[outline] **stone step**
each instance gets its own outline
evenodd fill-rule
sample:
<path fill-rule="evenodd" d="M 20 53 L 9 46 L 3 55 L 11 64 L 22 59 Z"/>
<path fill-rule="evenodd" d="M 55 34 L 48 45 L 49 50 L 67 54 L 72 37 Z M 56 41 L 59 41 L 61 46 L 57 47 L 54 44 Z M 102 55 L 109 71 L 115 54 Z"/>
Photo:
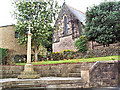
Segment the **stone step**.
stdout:
<path fill-rule="evenodd" d="M 77 73 L 81 73 L 81 69 L 76 69 L 75 72 Z"/>
<path fill-rule="evenodd" d="M 1 76 L 3 72 L 1 71 L 3 70 L 0 70 L 0 74 Z"/>
<path fill-rule="evenodd" d="M 4 78 L 3 77 L 3 75 L 0 75 L 0 79 Z"/>
<path fill-rule="evenodd" d="M 81 73 L 69 73 L 69 77 L 81 77 Z"/>
<path fill-rule="evenodd" d="M 42 88 L 51 88 L 49 87 L 54 88 L 65 88 L 69 86 L 71 88 L 77 88 L 82 86 L 83 84 L 83 80 L 81 78 L 69 77 L 63 77 L 65 78 L 61 77 L 42 77 L 44 78 L 36 79 L 21 79 L 17 80 L 19 79 L 12 79 L 14 80 L 10 79 L 12 80 L 5 79 L 9 81 L 10 82 L 4 81 L 2 81 L 2 87 L 7 88 L 14 88 L 12 89 L 17 88 L 34 88 L 32 87 L 37 88 L 37 87 Z"/>
<path fill-rule="evenodd" d="M 81 69 L 80 68 L 76 68 L 76 69 L 71 70 L 71 73 L 81 73 Z"/>
<path fill-rule="evenodd" d="M 58 73 L 57 76 L 57 77 L 61 77 L 62 75 L 62 73 Z"/>
<path fill-rule="evenodd" d="M 54 76 L 55 78 L 56 74 L 54 73 L 49 73 L 50 78 L 52 76 Z"/>
<path fill-rule="evenodd" d="M 36 87 L 45 88 L 45 84 L 39 84 L 41 83 L 36 84 L 34 83 L 31 83 L 27 84 L 20 84 L 12 85 L 12 87 L 16 88 L 14 87 L 25 88 L 29 88 L 27 87 L 31 88 L 32 86 L 32 88 Z"/>
<path fill-rule="evenodd" d="M 76 83 L 72 84 L 74 83 L 69 84 L 65 84 L 53 85 L 49 85 L 45 88 L 60 88 L 64 90 L 63 88 L 81 88 L 83 87 L 83 83 L 82 82 L 80 83 Z M 67 89 L 65 89 L 65 90 L 66 90 Z"/>
<path fill-rule="evenodd" d="M 79 65 L 75 65 L 75 68 L 81 68 L 81 67 L 80 63 Z"/>
<path fill-rule="evenodd" d="M 15 87 L 20 88 L 29 88 L 27 87 L 31 88 L 31 89 L 36 87 L 37 88 L 79 88 L 83 87 L 83 82 L 82 81 L 79 83 L 69 83 L 55 84 L 45 84 L 47 83 L 39 84 L 41 83 L 37 84 L 33 83 L 25 84 L 20 84 L 12 85 L 12 88 L 17 88 Z"/>

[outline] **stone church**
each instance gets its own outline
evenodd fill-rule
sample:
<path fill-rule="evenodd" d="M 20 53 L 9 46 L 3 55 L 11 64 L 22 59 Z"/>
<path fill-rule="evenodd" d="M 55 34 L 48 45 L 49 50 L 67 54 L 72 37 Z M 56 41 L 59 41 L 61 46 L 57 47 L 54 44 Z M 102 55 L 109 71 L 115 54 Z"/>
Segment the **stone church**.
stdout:
<path fill-rule="evenodd" d="M 74 43 L 78 37 L 82 34 L 83 31 L 82 26 L 83 25 L 85 24 L 85 13 L 82 12 L 68 5 L 64 2 L 64 3 L 60 12 L 58 16 L 58 18 L 55 23 L 56 27 L 56 30 L 53 30 L 53 39 L 52 46 L 53 52 L 59 52 L 65 50 L 76 50 L 75 46 L 74 48 Z"/>

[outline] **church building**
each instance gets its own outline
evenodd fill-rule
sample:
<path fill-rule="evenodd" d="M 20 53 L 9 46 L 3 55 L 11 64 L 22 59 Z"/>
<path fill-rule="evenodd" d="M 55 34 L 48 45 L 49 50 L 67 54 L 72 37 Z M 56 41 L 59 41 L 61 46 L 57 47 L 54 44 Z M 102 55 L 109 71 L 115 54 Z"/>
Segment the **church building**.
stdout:
<path fill-rule="evenodd" d="M 60 12 L 58 16 L 58 18 L 55 23 L 56 26 L 56 30 L 53 30 L 53 39 L 52 46 L 53 52 L 60 52 L 64 50 L 76 50 L 75 46 L 74 48 L 74 43 L 77 39 L 81 35 L 83 31 L 82 26 L 83 25 L 85 24 L 85 13 L 81 12 L 82 11 L 77 10 L 74 8 L 68 5 L 64 2 L 64 3 Z"/>

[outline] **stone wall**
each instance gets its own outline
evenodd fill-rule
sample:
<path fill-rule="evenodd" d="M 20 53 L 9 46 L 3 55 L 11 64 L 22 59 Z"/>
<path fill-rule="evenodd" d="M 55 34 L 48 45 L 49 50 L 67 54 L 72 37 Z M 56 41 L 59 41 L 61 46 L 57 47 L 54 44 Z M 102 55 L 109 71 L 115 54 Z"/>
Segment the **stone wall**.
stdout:
<path fill-rule="evenodd" d="M 7 25 L 9 26 L 4 26 L 0 27 L 0 48 L 7 48 L 8 50 L 8 54 L 6 64 L 9 64 L 7 63 L 12 64 L 14 61 L 14 56 L 17 55 L 26 55 L 27 51 L 26 52 L 26 48 L 21 45 L 18 45 L 17 38 L 15 38 L 15 33 L 14 26 L 12 25 Z"/>
<path fill-rule="evenodd" d="M 101 62 L 96 62 L 92 67 L 88 68 L 87 68 L 83 66 L 82 65 L 81 72 L 81 76 L 84 80 L 86 82 L 86 86 L 89 87 L 116 87 L 120 85 L 120 78 L 119 80 L 120 76 L 119 78 L 120 73 L 118 71 L 118 66 L 119 68 L 118 61 L 99 61 Z"/>
<path fill-rule="evenodd" d="M 100 62 L 92 63 L 84 63 L 64 64 L 48 65 L 34 65 L 34 70 L 39 74 L 40 74 L 41 77 L 81 77 L 82 81 L 83 80 L 82 84 L 83 84 L 85 88 L 95 87 L 99 88 L 97 87 L 116 87 L 120 85 L 120 69 L 119 71 L 120 62 L 118 61 L 98 61 Z M 24 69 L 24 66 L 2 66 L 2 78 L 17 78 L 18 74 L 19 76 L 20 74 Z"/>
<path fill-rule="evenodd" d="M 76 51 L 76 48 L 74 46 L 75 38 L 73 41 L 72 36 L 72 35 L 69 36 L 60 38 L 60 42 L 53 43 L 52 48 L 53 48 L 53 52 L 62 52 L 64 50 L 72 50 Z"/>
<path fill-rule="evenodd" d="M 88 50 L 86 55 L 84 56 L 86 57 L 91 55 L 95 57 L 103 57 L 107 56 L 120 55 L 120 47 L 119 46 L 111 46 L 113 45 L 115 44 L 113 44 L 110 46 L 108 47 L 100 47 L 93 50 Z"/>
<path fill-rule="evenodd" d="M 9 50 L 10 54 L 16 54 L 21 55 L 25 55 L 27 51 L 26 52 L 26 48 L 21 45 L 18 45 L 17 40 L 17 38 L 15 38 L 15 33 L 14 26 L 12 25 L 7 25 L 9 26 L 4 26 L 0 27 L 0 42 L 1 40 L 0 47 L 3 48 L 7 48 Z"/>
<path fill-rule="evenodd" d="M 81 63 L 77 64 L 77 63 L 73 64 L 63 64 L 49 65 L 34 65 L 34 70 L 39 74 L 40 74 L 41 77 L 49 77 L 51 76 L 62 77 L 60 76 L 65 77 L 79 77 L 82 75 L 80 74 L 81 68 Z M 14 65 L 16 66 L 3 65 L 2 68 L 2 78 L 10 78 L 14 77 L 15 79 L 19 74 L 20 76 L 20 73 L 24 70 L 24 66 L 20 65 L 21 66 Z M 88 65 L 92 66 L 94 63 L 88 63 Z"/>
<path fill-rule="evenodd" d="M 88 48 L 89 49 L 93 49 L 91 48 L 98 49 L 105 47 L 104 46 L 96 42 L 89 41 L 87 44 Z M 119 47 L 120 46 L 120 42 L 116 42 L 118 43 L 110 44 L 109 47 Z"/>

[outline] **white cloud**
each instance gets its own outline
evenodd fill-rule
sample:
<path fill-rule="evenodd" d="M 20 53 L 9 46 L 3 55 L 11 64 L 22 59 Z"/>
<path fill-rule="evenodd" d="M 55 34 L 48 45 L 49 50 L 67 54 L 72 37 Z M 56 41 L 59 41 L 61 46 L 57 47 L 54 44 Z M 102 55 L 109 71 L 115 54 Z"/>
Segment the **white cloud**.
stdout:
<path fill-rule="evenodd" d="M 12 0 L 0 0 L 0 26 L 8 25 L 12 25 L 10 24 L 15 23 L 15 19 L 14 21 L 12 16 L 11 18 L 11 13 L 9 12 L 12 12 L 12 8 L 13 9 L 11 5 L 12 5 Z M 65 0 L 67 2 L 65 3 L 83 12 L 85 12 L 87 7 L 93 6 L 94 4 L 97 5 L 101 2 L 105 0 Z M 64 1 L 64 0 L 57 0 L 60 5 L 62 5 Z M 120 1 L 120 0 L 116 0 L 119 1 Z"/>

